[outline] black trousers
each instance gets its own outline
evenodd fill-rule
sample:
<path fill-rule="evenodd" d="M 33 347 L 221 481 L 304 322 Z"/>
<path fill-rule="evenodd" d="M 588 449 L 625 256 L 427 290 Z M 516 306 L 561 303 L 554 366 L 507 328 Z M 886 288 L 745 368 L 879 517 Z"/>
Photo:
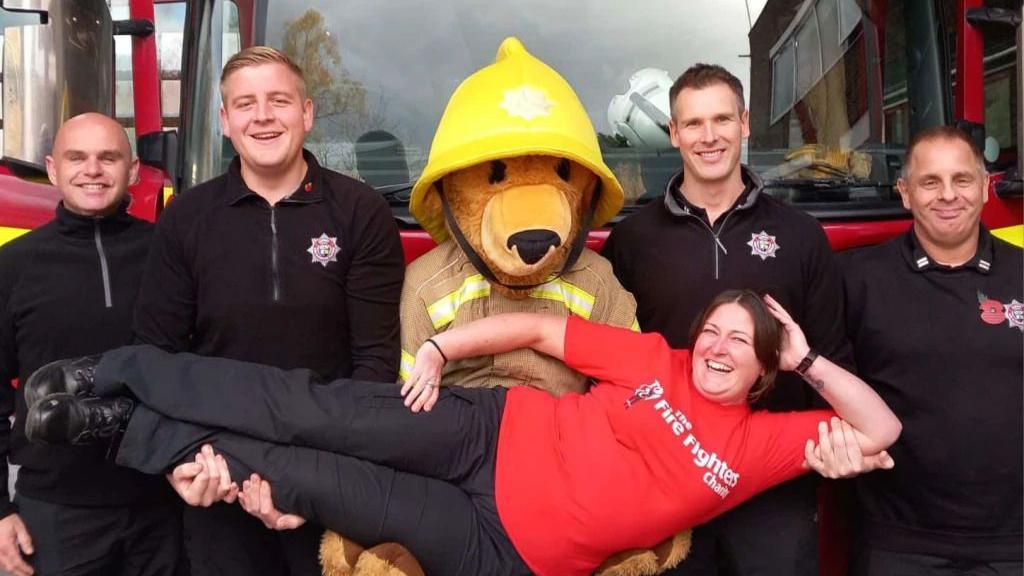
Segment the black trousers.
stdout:
<path fill-rule="evenodd" d="M 818 535 L 815 481 L 814 477 L 801 477 L 771 489 L 701 526 L 695 527 L 690 555 L 675 569 L 667 572 L 666 576 L 818 576 L 817 541 Z"/>
<path fill-rule="evenodd" d="M 218 503 L 208 508 L 186 507 L 183 512 L 184 545 L 191 576 L 233 576 L 243 574 L 249 576 L 318 576 L 322 574 L 318 560 L 320 539 L 324 528 L 312 521 L 295 530 L 275 531 L 267 529 L 262 522 L 247 513 L 240 506 Z"/>
<path fill-rule="evenodd" d="M 505 396 L 502 390 L 445 388 L 432 412 L 415 414 L 405 407 L 396 384 L 341 380 L 322 384 L 307 370 L 284 371 L 260 365 L 186 354 L 170 355 L 150 346 L 133 346 L 106 353 L 96 370 L 97 392 L 103 395 L 123 393 L 126 386 L 139 401 L 120 444 L 117 463 L 149 473 L 162 473 L 192 456 L 203 443 L 210 443 L 227 458 L 233 479 L 243 479 L 255 471 L 272 483 L 276 506 L 317 522 L 367 546 L 386 541 L 399 541 L 411 550 L 429 574 L 529 574 L 529 570 L 513 548 L 498 518 L 494 495 L 494 474 L 497 440 Z"/>
<path fill-rule="evenodd" d="M 1021 576 L 1024 572 L 1024 568 L 1021 561 L 1004 561 L 988 562 L 960 560 L 935 556 L 890 551 L 867 547 L 861 547 L 854 554 L 850 567 L 849 576 Z"/>
<path fill-rule="evenodd" d="M 32 538 L 35 553 L 27 558 L 38 576 L 174 576 L 179 568 L 181 534 L 180 507 L 177 503 L 110 507 L 94 507 L 72 506 L 42 501 L 18 495 L 16 499 L 20 515 Z"/>

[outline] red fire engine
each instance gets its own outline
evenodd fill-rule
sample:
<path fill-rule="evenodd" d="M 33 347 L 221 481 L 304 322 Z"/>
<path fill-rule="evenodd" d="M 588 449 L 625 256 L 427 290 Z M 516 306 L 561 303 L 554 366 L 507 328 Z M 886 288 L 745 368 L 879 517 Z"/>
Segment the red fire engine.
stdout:
<path fill-rule="evenodd" d="M 115 115 L 129 131 L 143 165 L 140 182 L 132 187 L 133 214 L 155 220 L 172 194 L 221 173 L 234 152 L 220 132 L 218 79 L 221 65 L 234 52 L 252 44 L 269 44 L 284 50 L 304 68 L 316 107 L 315 127 L 306 144 L 324 165 L 365 180 L 390 200 L 400 225 L 408 261 L 428 250 L 432 242 L 408 215 L 408 192 L 426 161 L 430 140 L 445 103 L 458 82 L 488 61 L 502 37 L 515 34 L 568 79 L 597 127 L 604 156 L 626 189 L 627 204 L 619 218 L 663 193 L 665 182 L 681 161 L 666 138 L 667 88 L 675 74 L 699 60 L 723 64 L 748 86 L 752 135 L 744 148 L 745 162 L 767 178 L 769 191 L 820 218 L 836 251 L 882 242 L 906 229 L 910 222 L 894 189 L 906 143 L 918 129 L 957 122 L 977 139 L 994 178 L 983 220 L 1001 236 L 1022 244 L 1022 93 L 1022 10 L 1019 0 L 738 0 L 698 3 L 657 0 L 631 4 L 608 0 L 555 4 L 521 0 L 493 3 L 483 13 L 469 0 L 445 0 L 433 3 L 239 0 L 2 0 L 3 56 L 2 157 L 0 161 L 0 244 L 51 219 L 59 194 L 46 183 L 43 161 L 61 120 L 94 109 Z M 845 540 L 837 530 L 836 505 L 825 495 L 822 574 L 841 574 Z M 598 249 L 608 231 L 594 231 L 589 244 Z"/>

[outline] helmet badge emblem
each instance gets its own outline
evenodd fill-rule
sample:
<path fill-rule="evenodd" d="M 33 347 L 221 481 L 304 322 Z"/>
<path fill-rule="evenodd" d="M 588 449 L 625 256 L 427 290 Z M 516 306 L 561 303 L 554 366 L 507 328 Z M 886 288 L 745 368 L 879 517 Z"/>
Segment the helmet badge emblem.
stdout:
<path fill-rule="evenodd" d="M 504 91 L 504 98 L 500 105 L 510 116 L 523 118 L 528 121 L 541 116 L 549 116 L 551 108 L 555 105 L 543 91 L 528 85 L 524 85 Z"/>
<path fill-rule="evenodd" d="M 751 255 L 759 256 L 763 261 L 770 257 L 775 258 L 777 252 L 780 248 L 775 236 L 769 235 L 763 230 L 757 234 L 751 234 L 751 240 L 745 244 L 752 248 Z"/>
<path fill-rule="evenodd" d="M 311 262 L 321 264 L 325 269 L 329 262 L 338 262 L 336 257 L 340 249 L 336 237 L 328 237 L 324 232 L 318 237 L 311 238 L 311 245 L 306 251 L 311 254 L 312 258 Z"/>

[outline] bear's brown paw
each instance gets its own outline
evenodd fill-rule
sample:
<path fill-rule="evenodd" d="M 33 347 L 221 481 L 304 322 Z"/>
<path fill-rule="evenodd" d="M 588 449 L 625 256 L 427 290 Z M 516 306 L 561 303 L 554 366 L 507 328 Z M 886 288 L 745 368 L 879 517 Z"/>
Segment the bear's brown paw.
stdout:
<path fill-rule="evenodd" d="M 415 557 L 402 545 L 395 543 L 383 543 L 365 550 L 358 558 L 352 576 L 425 576 L 424 572 Z"/>
<path fill-rule="evenodd" d="M 351 576 L 359 556 L 363 553 L 364 548 L 333 531 L 328 530 L 322 535 L 320 546 L 320 559 L 323 576 Z"/>

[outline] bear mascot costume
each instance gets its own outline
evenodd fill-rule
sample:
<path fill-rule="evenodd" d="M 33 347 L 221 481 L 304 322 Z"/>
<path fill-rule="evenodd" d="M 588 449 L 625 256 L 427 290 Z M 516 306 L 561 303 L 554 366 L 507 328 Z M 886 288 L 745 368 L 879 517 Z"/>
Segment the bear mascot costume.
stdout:
<path fill-rule="evenodd" d="M 603 161 L 592 124 L 574 91 L 558 73 L 528 53 L 516 38 L 503 41 L 494 63 L 469 76 L 453 93 L 436 132 L 425 169 L 412 190 L 410 211 L 438 245 L 408 266 L 401 301 L 402 360 L 399 377 L 407 378 L 417 349 L 432 335 L 486 316 L 509 312 L 534 312 L 562 316 L 575 315 L 597 322 L 636 329 L 635 300 L 616 280 L 607 261 L 584 246 L 588 231 L 609 221 L 623 205 L 623 189 Z M 588 379 L 554 359 L 527 349 L 497 355 L 448 362 L 443 369 L 444 385 L 483 387 L 530 385 L 557 395 L 587 390 Z M 320 549 L 326 576 L 414 576 L 424 573 L 412 555 L 397 543 L 382 544 L 366 550 L 337 534 L 328 532 Z M 605 561 L 598 574 L 628 576 L 657 573 L 677 564 L 689 549 L 689 531 L 664 541 L 653 550 L 627 550 Z"/>

